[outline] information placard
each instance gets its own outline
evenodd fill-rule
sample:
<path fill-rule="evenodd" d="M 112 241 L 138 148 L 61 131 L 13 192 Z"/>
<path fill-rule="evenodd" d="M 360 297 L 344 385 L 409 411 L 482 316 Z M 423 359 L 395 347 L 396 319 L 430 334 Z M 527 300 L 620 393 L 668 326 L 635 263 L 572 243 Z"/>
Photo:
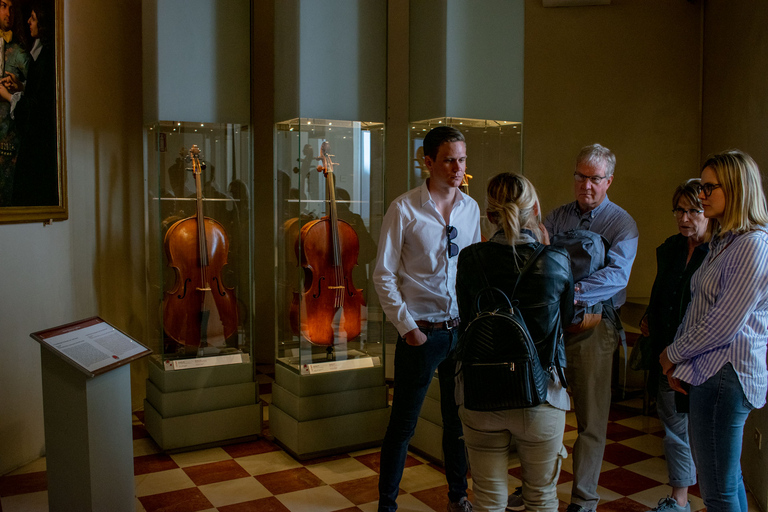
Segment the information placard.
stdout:
<path fill-rule="evenodd" d="M 92 317 L 83 320 L 33 333 L 30 336 L 58 356 L 90 377 L 94 377 L 147 355 L 152 352 L 149 348 L 126 335 L 98 317 Z"/>

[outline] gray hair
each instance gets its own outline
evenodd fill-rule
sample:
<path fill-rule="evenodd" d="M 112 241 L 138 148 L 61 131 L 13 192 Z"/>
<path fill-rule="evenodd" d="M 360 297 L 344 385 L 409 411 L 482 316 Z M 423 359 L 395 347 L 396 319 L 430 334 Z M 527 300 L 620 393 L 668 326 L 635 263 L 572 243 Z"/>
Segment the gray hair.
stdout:
<path fill-rule="evenodd" d="M 598 166 L 604 167 L 606 177 L 612 176 L 614 172 L 616 161 L 615 155 L 607 148 L 599 144 L 594 144 L 583 147 L 579 153 L 576 160 L 576 166 L 584 164 L 597 167 Z"/>

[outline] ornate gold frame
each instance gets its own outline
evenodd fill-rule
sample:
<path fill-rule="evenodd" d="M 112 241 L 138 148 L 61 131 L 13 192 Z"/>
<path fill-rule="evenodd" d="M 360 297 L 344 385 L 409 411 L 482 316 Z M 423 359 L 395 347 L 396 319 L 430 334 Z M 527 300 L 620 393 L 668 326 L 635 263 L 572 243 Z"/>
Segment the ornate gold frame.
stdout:
<path fill-rule="evenodd" d="M 58 179 L 59 201 L 58 205 L 52 206 L 26 206 L 20 207 L 14 206 L 0 207 L 0 223 L 45 222 L 68 219 L 66 158 L 65 143 L 65 101 L 64 78 L 64 39 L 63 34 L 64 4 L 63 0 L 55 0 L 55 50 L 56 72 L 56 121 L 57 125 L 58 169 L 57 175 Z"/>

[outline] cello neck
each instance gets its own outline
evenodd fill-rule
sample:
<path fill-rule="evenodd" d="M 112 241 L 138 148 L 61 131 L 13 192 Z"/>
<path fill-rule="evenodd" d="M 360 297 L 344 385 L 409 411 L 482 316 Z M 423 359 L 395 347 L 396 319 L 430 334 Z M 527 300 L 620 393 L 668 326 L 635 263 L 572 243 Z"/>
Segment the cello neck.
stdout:
<path fill-rule="evenodd" d="M 193 167 L 193 173 L 195 178 L 196 192 L 196 213 L 198 229 L 198 240 L 199 246 L 200 264 L 203 269 L 208 266 L 208 255 L 207 244 L 203 211 L 202 190 L 201 179 L 202 167 L 199 156 L 200 154 L 199 146 L 193 145 L 190 151 Z"/>

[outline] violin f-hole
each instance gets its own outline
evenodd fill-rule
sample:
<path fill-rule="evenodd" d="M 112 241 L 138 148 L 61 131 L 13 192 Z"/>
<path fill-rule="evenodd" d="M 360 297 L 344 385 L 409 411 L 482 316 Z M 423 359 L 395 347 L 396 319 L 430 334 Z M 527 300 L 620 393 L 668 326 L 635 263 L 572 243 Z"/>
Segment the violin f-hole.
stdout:
<path fill-rule="evenodd" d="M 187 291 L 187 283 L 191 282 L 191 279 L 188 278 L 183 281 L 182 292 L 184 292 L 177 296 L 179 299 L 183 299 L 186 295 Z"/>
<path fill-rule="evenodd" d="M 318 279 L 317 284 L 317 289 L 316 293 L 313 293 L 313 297 L 316 299 L 320 297 L 322 289 L 322 284 L 324 280 L 325 282 L 325 276 L 322 276 Z"/>

